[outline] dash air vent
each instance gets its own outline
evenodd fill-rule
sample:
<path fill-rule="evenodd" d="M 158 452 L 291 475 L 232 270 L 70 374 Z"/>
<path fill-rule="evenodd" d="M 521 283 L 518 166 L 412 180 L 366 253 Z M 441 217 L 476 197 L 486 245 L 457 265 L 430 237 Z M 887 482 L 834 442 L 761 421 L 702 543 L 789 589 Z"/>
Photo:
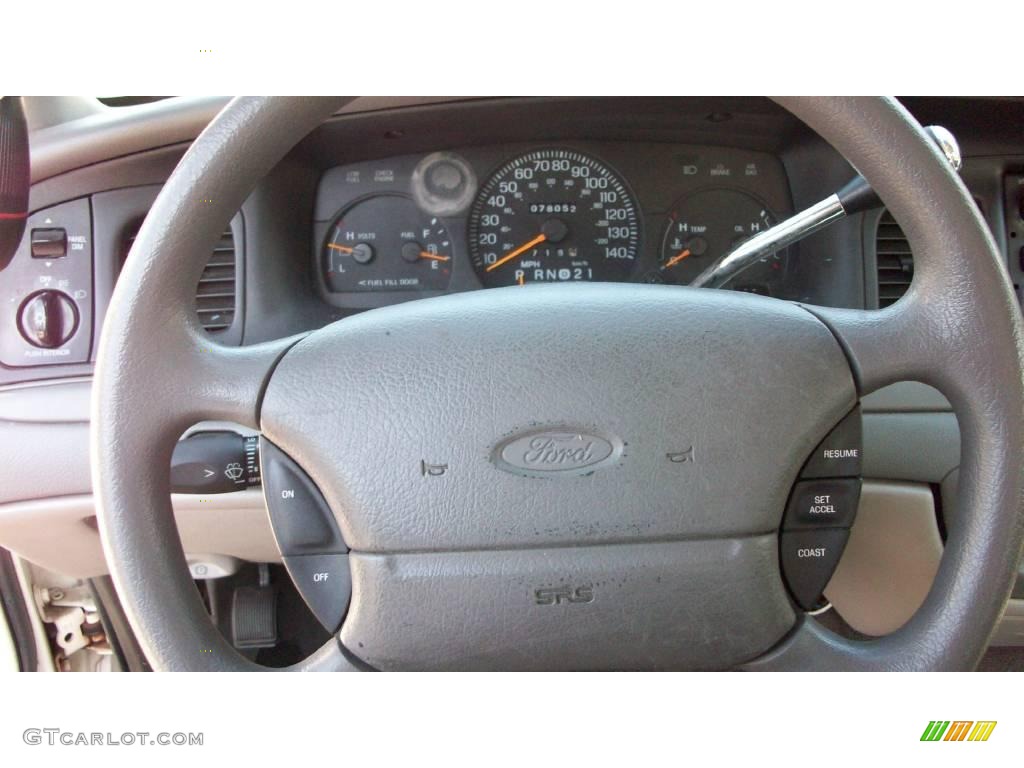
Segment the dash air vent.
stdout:
<path fill-rule="evenodd" d="M 214 333 L 230 328 L 233 322 L 236 305 L 236 252 L 233 231 L 229 225 L 222 234 L 200 278 L 196 292 L 196 311 L 201 324 L 207 332 Z M 126 239 L 121 259 L 122 263 L 135 241 L 139 227 L 137 225 Z"/>
<path fill-rule="evenodd" d="M 221 236 L 200 278 L 196 294 L 197 312 L 202 326 L 209 332 L 221 331 L 231 326 L 234 318 L 236 302 L 236 258 L 233 231 L 229 225 Z"/>
<path fill-rule="evenodd" d="M 879 309 L 893 304 L 906 293 L 910 285 L 914 269 L 913 256 L 906 236 L 889 211 L 885 209 L 878 222 L 876 241 L 876 253 Z"/>

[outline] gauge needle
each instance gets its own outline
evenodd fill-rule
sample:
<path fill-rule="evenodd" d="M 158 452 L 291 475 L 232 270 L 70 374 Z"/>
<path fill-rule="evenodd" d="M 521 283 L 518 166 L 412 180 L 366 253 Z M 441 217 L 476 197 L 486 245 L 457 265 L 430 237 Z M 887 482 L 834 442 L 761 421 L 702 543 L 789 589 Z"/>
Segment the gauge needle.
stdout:
<path fill-rule="evenodd" d="M 446 262 L 450 260 L 450 257 L 446 256 L 442 256 L 425 251 L 420 251 L 419 256 L 421 258 L 433 260 L 435 261 Z"/>
<path fill-rule="evenodd" d="M 349 254 L 353 253 L 353 248 L 332 243 L 328 243 L 327 247 L 332 249 L 337 250 L 343 253 Z"/>
<path fill-rule="evenodd" d="M 685 249 L 670 259 L 664 264 L 663 269 L 670 268 L 689 256 L 691 253 L 689 249 Z"/>
<path fill-rule="evenodd" d="M 546 235 L 541 234 L 528 242 L 515 249 L 494 263 L 487 267 L 485 271 L 489 272 L 504 264 L 541 243 L 545 242 L 547 239 Z"/>

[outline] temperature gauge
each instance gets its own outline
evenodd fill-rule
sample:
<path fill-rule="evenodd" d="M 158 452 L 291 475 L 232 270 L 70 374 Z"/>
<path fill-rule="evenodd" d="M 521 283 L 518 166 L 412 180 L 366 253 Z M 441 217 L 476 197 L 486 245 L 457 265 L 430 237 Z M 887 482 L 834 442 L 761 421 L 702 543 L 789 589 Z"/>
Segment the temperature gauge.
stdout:
<path fill-rule="evenodd" d="M 410 198 L 400 195 L 376 195 L 359 201 L 342 212 L 328 229 L 322 255 L 325 282 L 331 292 L 406 291 L 439 291 L 447 288 L 451 276 L 452 256 L 451 240 L 443 223 L 436 217 L 423 213 Z"/>
<path fill-rule="evenodd" d="M 699 191 L 678 201 L 669 214 L 669 220 L 662 244 L 659 267 L 644 277 L 650 282 L 688 284 L 720 256 L 730 251 L 745 240 L 774 225 L 776 221 L 774 214 L 761 202 L 747 193 L 731 189 L 722 188 Z M 784 251 L 764 258 L 762 262 L 737 275 L 725 288 L 771 294 L 785 275 L 786 257 Z"/>

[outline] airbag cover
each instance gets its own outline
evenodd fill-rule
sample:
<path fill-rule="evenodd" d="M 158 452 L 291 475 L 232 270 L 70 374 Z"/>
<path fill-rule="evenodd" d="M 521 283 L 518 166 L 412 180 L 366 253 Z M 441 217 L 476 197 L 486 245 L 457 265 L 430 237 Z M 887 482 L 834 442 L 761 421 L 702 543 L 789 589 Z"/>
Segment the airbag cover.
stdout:
<path fill-rule="evenodd" d="M 693 541 L 516 551 L 352 556 L 354 602 L 341 633 L 342 644 L 375 668 L 385 670 L 640 670 L 729 668 L 768 650 L 792 627 L 795 617 L 778 574 L 777 540 L 774 534 L 735 540 Z"/>
<path fill-rule="evenodd" d="M 382 552 L 499 549 L 650 540 L 744 536 L 777 530 L 789 489 L 805 457 L 855 403 L 854 382 L 841 348 L 823 324 L 798 305 L 735 292 L 646 285 L 578 284 L 496 289 L 412 302 L 359 314 L 311 334 L 285 354 L 268 385 L 261 411 L 262 430 L 309 473 L 338 517 L 344 539 L 354 552 Z M 522 450 L 534 436 L 555 440 L 549 460 L 565 463 L 566 472 L 530 471 Z"/>

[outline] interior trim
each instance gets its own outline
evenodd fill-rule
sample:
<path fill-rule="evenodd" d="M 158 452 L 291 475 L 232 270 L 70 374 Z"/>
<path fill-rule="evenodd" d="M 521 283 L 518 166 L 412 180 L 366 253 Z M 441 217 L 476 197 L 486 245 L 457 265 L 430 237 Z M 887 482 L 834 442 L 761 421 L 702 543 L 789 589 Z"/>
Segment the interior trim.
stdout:
<path fill-rule="evenodd" d="M 165 146 L 193 140 L 231 99 L 221 96 L 175 97 L 151 103 L 128 107 L 106 107 L 97 101 L 98 111 L 34 131 L 30 135 L 32 150 L 32 184 L 46 179 L 85 166 Z M 335 114 L 348 114 L 387 110 L 469 99 L 445 97 L 358 97 Z M 39 110 L 33 103 L 44 98 L 51 102 L 53 97 L 26 97 L 28 111 Z"/>
<path fill-rule="evenodd" d="M 5 504 L 0 504 L 0 545 L 49 570 L 73 578 L 88 578 L 108 574 L 108 570 L 95 521 L 95 504 L 92 495 L 75 495 Z M 280 562 L 280 555 L 273 537 L 261 489 L 250 489 L 242 492 L 206 496 L 172 494 L 172 503 L 183 547 L 187 555 L 223 554 L 254 562 Z"/>
<path fill-rule="evenodd" d="M 894 632 L 906 623 L 920 607 L 932 586 L 943 552 L 943 545 L 937 524 L 933 492 L 928 485 L 874 481 L 864 481 L 858 511 L 845 551 L 824 594 L 845 622 L 862 634 L 877 637 Z"/>

